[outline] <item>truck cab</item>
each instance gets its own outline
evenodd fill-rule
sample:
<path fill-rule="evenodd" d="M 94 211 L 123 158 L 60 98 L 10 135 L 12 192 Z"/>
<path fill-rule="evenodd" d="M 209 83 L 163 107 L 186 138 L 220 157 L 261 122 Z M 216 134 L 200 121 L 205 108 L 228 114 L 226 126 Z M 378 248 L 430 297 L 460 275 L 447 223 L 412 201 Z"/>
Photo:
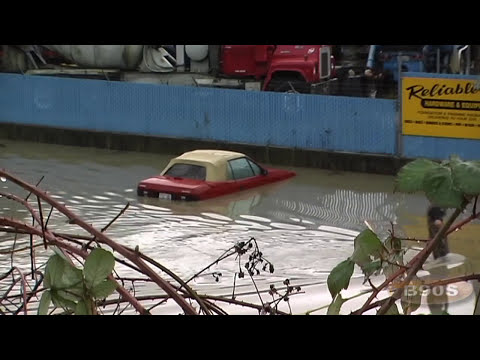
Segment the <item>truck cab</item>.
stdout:
<path fill-rule="evenodd" d="M 334 65 L 331 58 L 331 45 L 223 45 L 221 63 L 222 75 L 229 76 L 253 77 L 258 80 L 263 79 L 262 90 L 277 91 L 287 91 L 310 92 L 310 85 L 327 80 L 332 76 Z"/>

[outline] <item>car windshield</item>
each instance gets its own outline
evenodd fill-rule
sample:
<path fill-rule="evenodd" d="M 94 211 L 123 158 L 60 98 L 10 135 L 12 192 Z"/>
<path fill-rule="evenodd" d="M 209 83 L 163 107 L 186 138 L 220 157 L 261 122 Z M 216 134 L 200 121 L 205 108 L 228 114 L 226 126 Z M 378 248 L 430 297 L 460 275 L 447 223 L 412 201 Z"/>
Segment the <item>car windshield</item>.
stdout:
<path fill-rule="evenodd" d="M 206 167 L 202 166 L 188 164 L 184 164 L 178 163 L 180 164 L 175 164 L 167 170 L 164 174 L 166 176 L 185 178 L 189 179 L 198 180 L 206 180 Z"/>

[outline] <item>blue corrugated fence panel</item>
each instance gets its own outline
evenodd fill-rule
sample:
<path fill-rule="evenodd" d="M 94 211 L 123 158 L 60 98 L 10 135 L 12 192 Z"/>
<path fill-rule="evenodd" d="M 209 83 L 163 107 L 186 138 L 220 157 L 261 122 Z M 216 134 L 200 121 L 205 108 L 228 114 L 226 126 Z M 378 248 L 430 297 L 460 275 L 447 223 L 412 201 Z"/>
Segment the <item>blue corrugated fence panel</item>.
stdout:
<path fill-rule="evenodd" d="M 404 156 L 412 158 L 425 158 L 441 160 L 447 159 L 454 154 L 465 160 L 480 160 L 480 140 L 468 139 L 440 138 L 416 136 L 403 136 L 404 146 Z"/>
<path fill-rule="evenodd" d="M 393 154 L 395 134 L 395 101 L 389 100 L 245 91 L 145 84 L 7 74 L 0 74 L 0 121 L 67 128 L 171 137 L 187 138 L 312 149 L 353 152 Z"/>

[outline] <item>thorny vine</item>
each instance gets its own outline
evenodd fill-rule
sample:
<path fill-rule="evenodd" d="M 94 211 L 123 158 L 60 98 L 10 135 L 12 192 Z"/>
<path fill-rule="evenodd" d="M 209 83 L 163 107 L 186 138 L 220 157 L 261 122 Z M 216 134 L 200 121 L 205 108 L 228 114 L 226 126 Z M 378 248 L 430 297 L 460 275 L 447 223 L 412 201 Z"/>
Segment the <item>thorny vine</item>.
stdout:
<path fill-rule="evenodd" d="M 107 279 L 115 282 L 115 288 L 118 295 L 116 299 L 111 296 L 106 299 L 97 299 L 94 313 L 101 314 L 107 305 L 113 307 L 110 314 L 121 314 L 132 308 L 139 314 L 151 314 L 152 310 L 168 301 L 174 301 L 185 315 L 205 314 L 227 315 L 227 312 L 218 304 L 226 304 L 254 309 L 261 314 L 289 314 L 278 309 L 279 302 L 283 300 L 288 303 L 289 297 L 295 293 L 300 293 L 300 288 L 290 286 L 288 279 L 284 283 L 286 287 L 284 295 L 272 285 L 270 293 L 274 300 L 265 301 L 258 290 L 254 277 L 264 271 L 274 272 L 274 265 L 264 257 L 255 238 L 235 244 L 216 260 L 185 281 L 159 262 L 142 253 L 138 247 L 133 249 L 118 243 L 106 235 L 108 228 L 128 210 L 129 203 L 105 226 L 100 230 L 87 223 L 47 193 L 38 188 L 43 176 L 35 185 L 31 185 L 5 170 L 0 170 L 0 177 L 17 185 L 29 193 L 24 199 L 11 193 L 0 192 L 0 197 L 16 202 L 24 207 L 32 217 L 31 223 L 0 216 L 0 232 L 13 235 L 13 246 L 7 250 L 2 250 L 1 254 L 10 255 L 11 267 L 6 273 L 0 275 L 0 314 L 28 314 L 31 302 L 38 302 L 46 289 L 44 281 L 46 262 L 38 261 L 51 253 L 50 249 L 62 255 L 73 266 L 84 266 L 86 260 L 94 249 L 105 248 L 112 251 L 116 262 L 139 274 L 138 276 L 121 276 L 114 269 Z M 242 258 L 248 255 L 248 261 L 243 265 L 250 277 L 260 298 L 261 305 L 237 300 L 233 292 L 232 298 L 199 294 L 188 284 L 222 261 L 234 256 L 238 262 L 239 270 L 235 273 L 234 290 L 236 277 L 243 278 L 245 274 L 241 265 Z M 76 225 L 87 232 L 88 236 L 59 232 L 50 230 L 48 223 L 54 210 L 66 216 L 68 223 Z M 156 285 L 161 291 L 153 295 L 137 295 L 135 285 L 138 281 Z M 15 265 L 14 256 L 23 252 L 28 252 L 30 258 L 30 272 Z M 48 312 L 59 314 L 71 314 L 73 310 L 55 306 Z M 16 247 L 20 236 L 28 236 L 29 240 L 28 245 L 22 242 L 22 247 Z M 51 206 L 48 215 L 44 218 L 45 203 Z M 210 273 L 217 281 L 222 274 L 218 272 Z M 36 198 L 33 203 L 28 201 L 33 194 Z M 10 241 L 4 237 L 2 243 Z M 41 239 L 41 243 L 36 243 L 35 239 Z M 150 307 L 145 304 L 154 302 Z"/>

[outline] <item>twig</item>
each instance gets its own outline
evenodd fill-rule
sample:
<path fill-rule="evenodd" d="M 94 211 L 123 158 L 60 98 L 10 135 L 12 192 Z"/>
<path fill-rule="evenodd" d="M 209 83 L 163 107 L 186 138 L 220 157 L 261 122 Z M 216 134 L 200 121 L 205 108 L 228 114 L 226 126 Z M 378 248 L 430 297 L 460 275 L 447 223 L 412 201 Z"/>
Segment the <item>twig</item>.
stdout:
<path fill-rule="evenodd" d="M 199 276 L 201 274 L 206 271 L 211 267 L 217 264 L 227 258 L 231 256 L 236 254 L 236 251 L 234 251 L 229 253 L 227 252 L 231 251 L 235 249 L 235 247 L 231 247 L 231 248 L 224 252 L 224 254 L 198 272 L 191 277 L 186 281 L 184 282 L 187 284 L 192 280 Z"/>
<path fill-rule="evenodd" d="M 419 257 L 414 262 L 413 259 L 410 263 L 411 268 L 408 270 L 406 278 L 404 279 L 404 283 L 408 284 L 422 266 L 430 254 L 445 235 L 450 227 L 456 219 L 463 211 L 463 210 L 468 203 L 464 202 L 461 207 L 455 210 L 455 211 L 432 240 L 432 241 L 427 244 L 423 251 L 416 255 Z M 377 314 L 381 315 L 385 314 L 392 305 L 399 299 L 400 299 L 403 293 L 403 287 L 399 287 L 389 299 L 382 305 Z"/>
<path fill-rule="evenodd" d="M 131 261 L 144 271 L 169 295 L 170 295 L 185 312 L 186 314 L 193 315 L 197 314 L 195 310 L 186 302 L 184 298 L 177 293 L 172 286 L 157 274 L 132 252 L 127 250 L 116 243 L 106 235 L 88 224 L 77 216 L 63 205 L 52 198 L 47 196 L 43 193 L 31 185 L 15 177 L 9 173 L 0 169 L 0 175 L 22 187 L 32 192 L 54 207 L 66 216 L 70 220 L 94 236 L 100 241 L 104 243 Z"/>
<path fill-rule="evenodd" d="M 207 295 L 199 295 L 203 300 L 216 301 L 250 308 L 255 309 L 259 311 L 263 310 L 263 306 L 234 299 L 231 299 L 226 297 Z M 136 298 L 140 301 L 155 300 L 161 299 L 168 300 L 168 295 L 145 295 L 143 296 L 139 296 Z M 104 300 L 98 304 L 103 306 L 116 304 L 117 300 Z M 276 312 L 281 315 L 290 315 L 287 313 L 280 311 L 280 310 Z M 185 296 L 188 298 L 188 295 Z"/>
<path fill-rule="evenodd" d="M 48 241 L 60 248 L 66 249 L 68 251 L 79 255 L 85 258 L 88 256 L 88 253 L 80 249 L 74 247 L 61 241 L 48 231 L 46 231 L 45 234 Z M 13 227 L 16 227 L 23 230 L 28 231 L 40 237 L 42 234 L 39 230 L 30 226 L 26 224 L 21 223 L 17 221 L 3 218 L 0 218 L 0 224 L 2 224 Z M 145 308 L 121 286 L 117 282 L 117 291 L 133 305 L 139 313 L 143 314 L 147 314 Z M 109 279 L 116 282 L 112 275 L 109 275 Z"/>
<path fill-rule="evenodd" d="M 16 267 L 12 268 L 17 271 L 20 275 L 22 288 L 23 302 L 24 315 L 27 315 L 27 298 L 26 283 L 24 275 L 21 270 Z"/>
<path fill-rule="evenodd" d="M 11 264 L 11 268 L 13 268 L 14 267 L 13 262 L 13 257 L 15 250 L 16 243 L 17 239 L 17 233 L 15 233 L 14 240 L 12 248 L 11 257 L 10 256 Z"/>
<path fill-rule="evenodd" d="M 151 258 L 140 252 L 139 251 L 139 256 L 146 261 L 155 266 L 166 273 L 179 283 L 182 287 L 184 287 L 187 292 L 197 301 L 200 307 L 206 314 L 210 314 L 209 310 L 205 305 L 202 300 L 194 290 L 190 288 L 186 282 L 185 282 L 179 277 L 174 273 L 167 268 Z"/>
<path fill-rule="evenodd" d="M 130 202 L 128 202 L 124 208 L 108 223 L 105 227 L 101 229 L 101 232 L 105 232 L 120 216 L 122 216 L 129 207 L 130 206 Z"/>
<path fill-rule="evenodd" d="M 36 266 L 35 265 L 35 248 L 32 234 L 29 235 L 30 249 L 30 256 L 31 270 L 31 274 L 33 280 L 34 278 L 35 273 L 34 271 Z M 32 215 L 32 226 L 36 225 L 35 224 L 35 219 Z"/>
<path fill-rule="evenodd" d="M 450 227 L 448 231 L 446 232 L 445 236 L 447 236 L 461 228 L 468 223 L 478 218 L 480 218 L 480 211 L 479 213 L 475 213 L 470 216 L 462 221 Z"/>
<path fill-rule="evenodd" d="M 409 266 L 402 265 L 397 263 L 394 263 L 388 260 L 389 259 L 385 259 L 381 261 L 384 261 L 391 265 L 406 269 L 407 271 L 409 268 Z"/>
<path fill-rule="evenodd" d="M 52 206 L 49 212 L 49 214 L 45 223 L 45 228 L 47 228 L 48 224 L 49 221 L 54 208 L 53 206 Z"/>
<path fill-rule="evenodd" d="M 475 280 L 480 281 L 480 274 L 472 274 L 470 275 L 460 276 L 458 277 L 441 280 L 430 283 L 424 283 L 424 285 L 430 287 L 441 286 L 459 282 Z"/>
<path fill-rule="evenodd" d="M 256 290 L 256 292 L 259 298 L 262 305 L 262 309 L 264 307 L 264 303 L 257 286 L 250 271 L 248 271 L 248 273 L 253 283 Z"/>
<path fill-rule="evenodd" d="M 37 200 L 39 209 L 40 219 L 40 223 L 42 230 L 43 243 L 46 250 L 47 248 L 47 243 L 45 237 L 45 225 L 43 221 L 43 212 L 42 210 L 40 198 L 37 195 Z"/>
<path fill-rule="evenodd" d="M 42 176 L 38 182 L 37 182 L 35 186 L 38 187 L 41 182 L 44 178 L 44 176 Z M 25 199 L 25 201 L 28 201 L 29 197 L 30 197 L 32 193 L 31 190 Z"/>

